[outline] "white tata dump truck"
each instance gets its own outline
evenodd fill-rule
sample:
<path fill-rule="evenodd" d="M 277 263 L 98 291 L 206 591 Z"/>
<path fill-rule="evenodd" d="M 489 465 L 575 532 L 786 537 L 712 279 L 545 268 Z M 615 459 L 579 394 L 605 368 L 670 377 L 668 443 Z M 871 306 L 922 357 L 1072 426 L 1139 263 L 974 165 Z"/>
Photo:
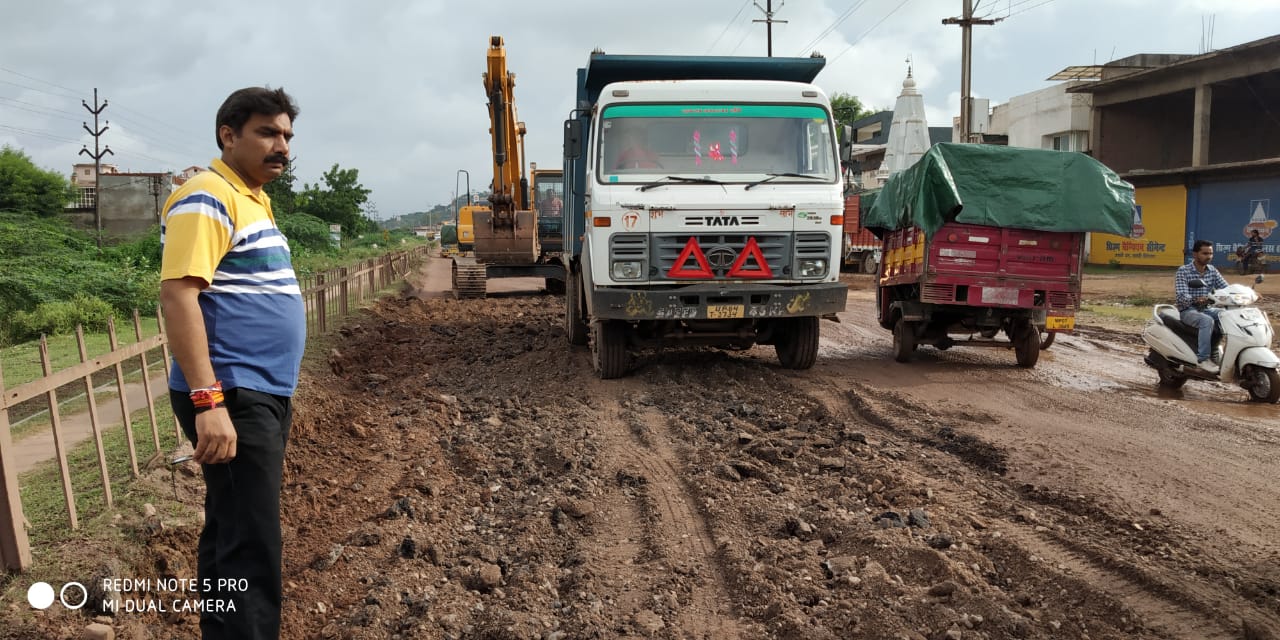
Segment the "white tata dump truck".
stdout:
<path fill-rule="evenodd" d="M 844 309 L 848 288 L 839 281 L 844 205 L 835 125 L 827 95 L 811 82 L 826 63 L 823 58 L 751 58 L 611 55 L 596 51 L 577 73 L 577 104 L 565 126 L 564 163 L 566 288 L 565 327 L 570 344 L 590 344 L 595 368 L 602 379 L 626 374 L 632 350 L 677 345 L 701 345 L 742 350 L 757 344 L 773 344 L 783 368 L 806 369 L 816 362 L 820 320 Z"/>

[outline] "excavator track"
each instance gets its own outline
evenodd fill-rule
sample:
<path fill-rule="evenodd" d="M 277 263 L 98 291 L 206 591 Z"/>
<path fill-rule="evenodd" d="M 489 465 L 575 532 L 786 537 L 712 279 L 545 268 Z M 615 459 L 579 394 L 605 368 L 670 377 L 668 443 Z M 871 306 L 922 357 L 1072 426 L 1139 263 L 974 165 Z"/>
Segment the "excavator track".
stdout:
<path fill-rule="evenodd" d="M 484 298 L 486 296 L 487 280 L 486 266 L 475 262 L 474 258 L 455 258 L 453 262 L 453 289 L 455 297 L 462 299 Z"/>

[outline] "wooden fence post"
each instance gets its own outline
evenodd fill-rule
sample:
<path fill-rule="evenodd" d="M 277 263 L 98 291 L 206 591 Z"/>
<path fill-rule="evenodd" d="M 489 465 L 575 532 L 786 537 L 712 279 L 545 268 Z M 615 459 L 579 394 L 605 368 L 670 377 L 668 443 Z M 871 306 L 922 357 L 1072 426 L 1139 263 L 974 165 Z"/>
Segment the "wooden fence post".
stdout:
<path fill-rule="evenodd" d="M 61 427 L 58 409 L 56 387 L 50 387 L 46 393 L 48 402 L 51 427 L 54 440 L 55 450 L 61 477 L 70 525 L 73 530 L 78 529 L 78 521 L 73 491 L 66 457 L 66 453 L 62 440 Z M 48 377 L 53 373 L 49 354 L 49 350 L 46 336 L 42 334 L 40 341 L 40 348 L 41 362 L 44 376 Z"/>
<path fill-rule="evenodd" d="M 345 317 L 349 312 L 349 288 L 348 281 L 349 273 L 348 268 L 344 266 L 339 269 L 340 281 L 339 289 L 340 293 L 340 312 Z"/>
<path fill-rule="evenodd" d="M 0 565 L 9 571 L 24 571 L 32 565 L 32 559 L 29 543 L 25 528 L 25 517 L 23 513 L 16 471 L 16 461 L 12 459 L 13 448 L 8 415 L 7 402 L 4 397 L 4 386 L 2 370 L 0 370 Z"/>
<path fill-rule="evenodd" d="M 141 367 L 142 380 L 148 411 L 154 446 L 157 452 L 161 450 L 153 393 L 151 387 L 146 352 L 142 351 L 139 355 Z M 142 329 L 138 310 L 134 308 L 133 317 L 136 338 L 139 343 L 143 341 Z"/>
<path fill-rule="evenodd" d="M 113 505 L 113 499 L 110 482 L 95 395 L 93 376 L 94 371 L 86 372 L 84 379 L 89 412 L 90 428 L 95 444 L 106 506 L 109 510 Z M 81 363 L 88 363 L 88 355 L 82 325 L 77 324 L 76 329 L 77 342 Z M 128 420 L 127 414 L 123 419 Z"/>
<path fill-rule="evenodd" d="M 158 334 L 164 337 L 161 345 L 164 369 L 165 380 L 168 380 L 170 375 L 170 367 L 171 353 L 170 355 L 167 339 L 167 333 L 165 323 L 159 304 L 156 309 L 156 317 Z"/>
<path fill-rule="evenodd" d="M 127 440 L 132 476 L 135 478 L 140 477 L 137 461 L 137 454 L 133 431 L 130 418 L 131 414 L 127 397 L 125 380 L 121 363 L 117 362 L 114 366 L 120 408 Z M 110 348 L 113 354 L 118 348 L 118 340 L 113 317 L 108 317 L 108 334 Z"/>
<path fill-rule="evenodd" d="M 325 298 L 327 292 L 324 274 L 317 274 L 316 278 L 317 294 L 316 299 L 317 309 L 318 329 L 321 334 L 326 333 L 326 318 L 327 306 Z"/>

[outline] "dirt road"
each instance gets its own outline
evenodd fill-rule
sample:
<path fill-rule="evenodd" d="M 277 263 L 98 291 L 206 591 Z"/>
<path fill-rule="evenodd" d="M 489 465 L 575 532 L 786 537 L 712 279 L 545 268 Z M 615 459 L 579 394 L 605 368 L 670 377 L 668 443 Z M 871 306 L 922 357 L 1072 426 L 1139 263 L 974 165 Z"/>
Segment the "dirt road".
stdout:
<path fill-rule="evenodd" d="M 869 278 L 853 275 L 850 303 L 839 324 L 825 322 L 818 366 L 800 373 L 780 369 L 770 347 L 735 353 L 697 350 L 642 354 L 629 378 L 597 381 L 586 350 L 566 347 L 559 298 L 541 294 L 460 301 L 432 295 L 422 273 L 402 296 L 387 299 L 336 337 L 326 370 L 308 372 L 291 443 L 285 497 L 287 638 L 662 638 L 733 639 L 1272 638 L 1280 623 L 1280 455 L 1277 407 L 1248 404 L 1244 390 L 1192 383 L 1177 398 L 1158 395 L 1132 328 L 1094 324 L 1059 340 L 1032 371 L 1017 368 L 1011 350 L 922 348 L 911 364 L 892 361 L 889 334 L 875 325 Z M 181 574 L 173 549 L 194 552 L 195 526 L 155 533 L 144 558 Z M 116 630 L 125 638 L 196 637 L 192 624 L 147 626 L 157 618 L 119 618 Z"/>

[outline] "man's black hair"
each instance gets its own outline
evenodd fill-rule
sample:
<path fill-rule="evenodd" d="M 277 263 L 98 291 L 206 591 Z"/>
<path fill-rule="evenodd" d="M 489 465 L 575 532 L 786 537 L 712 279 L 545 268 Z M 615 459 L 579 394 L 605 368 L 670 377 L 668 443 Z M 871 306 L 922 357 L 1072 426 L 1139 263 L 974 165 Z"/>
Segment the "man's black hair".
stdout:
<path fill-rule="evenodd" d="M 219 150 L 223 149 L 223 144 L 218 133 L 223 125 L 230 126 L 239 136 L 245 124 L 253 115 L 263 115 L 271 117 L 284 113 L 289 116 L 290 122 L 294 121 L 299 113 L 299 108 L 293 100 L 282 88 L 272 89 L 265 87 L 249 87 L 235 91 L 226 99 L 217 112 L 215 128 L 215 136 Z"/>
<path fill-rule="evenodd" d="M 1213 243 L 1210 241 L 1201 239 L 1194 242 L 1192 252 L 1194 253 L 1198 253 L 1200 249 L 1206 246 L 1212 247 Z"/>

